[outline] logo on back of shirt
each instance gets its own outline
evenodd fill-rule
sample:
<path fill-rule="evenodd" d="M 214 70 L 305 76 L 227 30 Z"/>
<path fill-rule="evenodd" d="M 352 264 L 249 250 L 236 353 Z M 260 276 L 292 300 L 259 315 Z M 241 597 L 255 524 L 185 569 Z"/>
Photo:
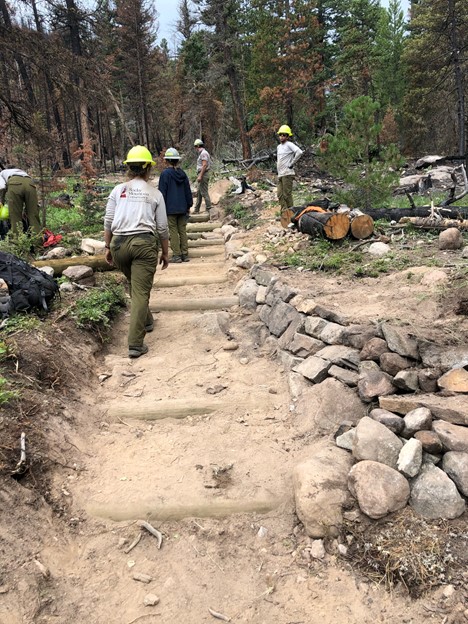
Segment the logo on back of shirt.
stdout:
<path fill-rule="evenodd" d="M 120 198 L 125 198 L 127 197 L 126 192 L 126 188 L 125 186 L 122 190 L 121 195 L 120 193 Z"/>

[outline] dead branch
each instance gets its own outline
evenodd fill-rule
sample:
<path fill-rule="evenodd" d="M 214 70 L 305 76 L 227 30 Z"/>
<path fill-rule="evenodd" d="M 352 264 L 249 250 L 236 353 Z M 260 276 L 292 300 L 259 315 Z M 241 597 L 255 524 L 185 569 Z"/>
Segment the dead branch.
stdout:
<path fill-rule="evenodd" d="M 159 550 L 160 549 L 162 544 L 163 539 L 163 535 L 149 523 L 145 521 L 138 521 L 138 526 L 145 529 L 158 539 L 158 544 L 157 546 Z"/>

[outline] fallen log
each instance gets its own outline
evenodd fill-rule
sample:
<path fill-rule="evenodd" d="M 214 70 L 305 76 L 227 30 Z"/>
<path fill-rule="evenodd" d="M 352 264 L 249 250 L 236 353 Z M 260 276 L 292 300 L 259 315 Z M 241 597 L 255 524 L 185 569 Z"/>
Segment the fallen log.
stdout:
<path fill-rule="evenodd" d="M 300 217 L 298 224 L 298 231 L 311 235 L 320 235 L 330 240 L 341 240 L 348 234 L 350 227 L 350 216 L 346 213 L 324 212 L 307 212 Z"/>
<path fill-rule="evenodd" d="M 402 218 L 407 217 L 428 217 L 431 213 L 431 205 L 411 208 L 403 208 L 367 209 L 366 214 L 372 217 L 374 221 L 379 220 L 398 221 Z M 468 207 L 464 206 L 459 206 L 457 207 L 448 208 L 442 207 L 435 207 L 442 217 L 452 219 L 460 219 L 462 220 L 468 218 Z"/>
<path fill-rule="evenodd" d="M 108 271 L 114 269 L 115 267 L 109 265 L 105 260 L 105 255 L 95 255 L 91 256 L 66 257 L 59 259 L 51 259 L 32 262 L 33 266 L 39 267 L 49 266 L 53 268 L 55 277 L 61 276 L 64 270 L 69 267 L 81 265 L 90 267 L 94 270 Z"/>
<path fill-rule="evenodd" d="M 398 221 L 402 224 L 409 223 L 418 228 L 423 229 L 437 229 L 444 230 L 448 228 L 455 228 L 463 230 L 468 230 L 468 220 L 464 220 L 448 219 L 444 218 L 440 219 L 434 219 L 430 217 L 404 217 Z"/>

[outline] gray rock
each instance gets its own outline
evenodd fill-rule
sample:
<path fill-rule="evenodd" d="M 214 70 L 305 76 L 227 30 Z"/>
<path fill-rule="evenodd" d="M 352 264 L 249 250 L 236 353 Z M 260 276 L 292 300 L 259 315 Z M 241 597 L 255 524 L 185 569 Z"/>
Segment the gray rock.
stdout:
<path fill-rule="evenodd" d="M 468 365 L 468 345 L 458 346 L 445 346 L 437 345 L 428 341 L 419 340 L 419 350 L 424 366 L 430 368 L 436 368 L 444 372 L 453 368 L 462 367 Z"/>
<path fill-rule="evenodd" d="M 336 437 L 335 441 L 337 446 L 344 449 L 351 451 L 353 450 L 354 443 L 356 435 L 355 429 L 350 429 L 350 430 Z"/>
<path fill-rule="evenodd" d="M 65 269 L 62 274 L 72 281 L 79 283 L 84 279 L 93 276 L 93 269 L 90 267 L 82 265 L 77 265 L 75 266 L 71 266 Z"/>
<path fill-rule="evenodd" d="M 304 316 L 296 312 L 297 313 L 292 315 L 292 319 L 289 325 L 279 339 L 278 343 L 280 348 L 290 350 L 290 346 L 297 332 L 302 332 L 304 325 Z"/>
<path fill-rule="evenodd" d="M 271 308 L 270 314 L 268 316 L 268 322 L 267 324 L 269 329 L 272 334 L 278 337 L 284 332 L 292 321 L 298 317 L 298 313 L 292 306 L 280 300 L 278 300 Z"/>
<path fill-rule="evenodd" d="M 408 438 L 414 435 L 417 431 L 426 430 L 431 430 L 432 426 L 432 415 L 429 409 L 423 407 L 421 408 L 417 408 L 407 413 L 404 417 L 404 428 L 401 435 L 405 438 Z"/>
<path fill-rule="evenodd" d="M 287 303 L 297 294 L 297 290 L 293 288 L 287 284 L 279 280 L 275 281 L 272 281 L 267 288 L 266 299 L 266 304 L 273 306 L 278 299 L 283 301 Z"/>
<path fill-rule="evenodd" d="M 359 371 L 360 375 L 364 375 L 368 373 L 375 372 L 380 372 L 380 369 L 377 363 L 371 360 L 364 360 L 359 363 Z"/>
<path fill-rule="evenodd" d="M 420 169 L 435 165 L 445 160 L 445 157 L 437 155 L 428 155 L 421 158 L 416 161 L 415 166 L 416 169 Z M 413 176 L 419 178 L 422 176 Z"/>
<path fill-rule="evenodd" d="M 312 541 L 312 543 L 310 549 L 310 553 L 311 557 L 318 560 L 322 560 L 325 557 L 326 553 L 325 548 L 323 542 L 323 540 L 319 539 Z"/>
<path fill-rule="evenodd" d="M 263 286 L 258 286 L 258 288 L 256 298 L 256 303 L 259 304 L 265 304 L 266 300 L 266 295 L 267 287 Z"/>
<path fill-rule="evenodd" d="M 468 246 L 465 246 L 462 251 L 462 258 L 464 258 L 464 259 L 468 258 Z"/>
<path fill-rule="evenodd" d="M 331 362 L 327 361 L 315 356 L 310 356 L 292 370 L 301 374 L 314 383 L 321 383 L 328 375 L 328 371 L 331 366 Z"/>
<path fill-rule="evenodd" d="M 416 513 L 427 519 L 453 519 L 458 517 L 464 513 L 465 507 L 465 503 L 458 492 L 454 482 L 449 478 L 445 472 L 430 463 L 425 463 L 421 473 L 414 479 L 411 485 L 410 505 Z"/>
<path fill-rule="evenodd" d="M 438 418 L 455 424 L 468 425 L 468 396 L 459 395 L 453 396 L 442 396 L 435 394 L 419 394 L 417 395 L 401 395 L 383 396 L 379 398 L 380 407 L 398 413 L 404 414 L 418 407 L 427 407 L 431 412 L 434 418 Z"/>
<path fill-rule="evenodd" d="M 440 439 L 437 434 L 433 431 L 426 431 L 422 430 L 418 431 L 414 434 L 414 438 L 420 441 L 422 445 L 424 451 L 429 454 L 438 455 L 443 452 L 443 446 Z"/>
<path fill-rule="evenodd" d="M 157 595 L 150 593 L 145 596 L 144 601 L 143 601 L 145 606 L 155 606 L 160 603 L 160 599 Z"/>
<path fill-rule="evenodd" d="M 343 336 L 344 330 L 343 326 L 336 324 L 337 323 L 328 322 L 321 332 L 319 338 L 321 340 L 327 344 L 334 345 L 341 344 Z"/>
<path fill-rule="evenodd" d="M 433 431 L 438 435 L 444 448 L 448 451 L 453 451 L 468 452 L 468 429 L 467 427 L 455 425 L 441 420 L 433 421 L 432 427 Z"/>
<path fill-rule="evenodd" d="M 250 274 L 252 278 L 256 280 L 257 284 L 261 285 L 266 287 L 270 285 L 270 284 L 273 279 L 277 279 L 274 272 L 270 271 L 263 265 L 254 265 L 251 269 Z"/>
<path fill-rule="evenodd" d="M 355 391 L 333 378 L 328 378 L 319 384 L 309 384 L 303 391 L 296 404 L 296 413 L 294 424 L 300 434 L 307 434 L 312 432 L 314 436 L 332 435 L 344 420 L 348 420 L 355 424 L 366 413 L 366 409 L 356 395 Z"/>
<path fill-rule="evenodd" d="M 315 309 L 317 305 L 315 301 L 311 299 L 305 298 L 299 294 L 292 299 L 289 303 L 295 307 L 298 312 L 303 313 L 307 315 L 311 315 L 314 314 Z"/>
<path fill-rule="evenodd" d="M 370 402 L 377 397 L 384 395 L 390 395 L 394 393 L 395 389 L 390 376 L 383 372 L 379 371 L 368 371 L 361 373 L 358 383 L 358 392 L 361 399 L 366 402 Z"/>
<path fill-rule="evenodd" d="M 387 373 L 393 377 L 399 372 L 412 366 L 414 363 L 408 359 L 401 356 L 396 353 L 390 352 L 385 352 L 380 357 L 380 366 L 383 371 Z"/>
<path fill-rule="evenodd" d="M 418 344 L 415 338 L 402 328 L 391 325 L 387 323 L 382 323 L 382 332 L 390 350 L 404 357 L 409 357 L 416 360 L 419 360 Z"/>
<path fill-rule="evenodd" d="M 140 582 L 147 584 L 151 583 L 153 581 L 153 577 L 144 573 L 134 572 L 132 576 L 133 579 Z"/>
<path fill-rule="evenodd" d="M 344 328 L 342 338 L 343 344 L 361 350 L 367 341 L 374 337 L 382 337 L 380 328 L 375 325 L 351 325 Z"/>
<path fill-rule="evenodd" d="M 276 354 L 278 360 L 283 367 L 287 370 L 293 370 L 302 363 L 305 361 L 302 358 L 296 357 L 284 350 L 278 349 Z"/>
<path fill-rule="evenodd" d="M 422 392 L 428 393 L 436 392 L 438 388 L 437 385 L 437 380 L 441 375 L 440 369 L 419 369 L 418 372 L 418 381 L 419 387 Z"/>
<path fill-rule="evenodd" d="M 400 434 L 404 427 L 404 422 L 403 418 L 384 409 L 376 408 L 369 413 L 369 417 L 384 425 L 391 431 L 396 434 Z"/>
<path fill-rule="evenodd" d="M 52 277 L 54 276 L 54 270 L 52 267 L 48 266 L 41 266 L 43 267 L 38 267 L 40 271 Z"/>
<path fill-rule="evenodd" d="M 291 352 L 296 355 L 300 357 L 307 357 L 310 355 L 314 355 L 323 348 L 324 344 L 322 341 L 316 339 L 306 335 L 296 332 L 295 333 L 293 339 L 288 347 Z"/>
<path fill-rule="evenodd" d="M 407 480 L 396 470 L 386 465 L 373 461 L 363 461 L 353 466 L 348 477 L 348 486 L 352 494 L 357 500 L 359 507 L 363 513 L 374 519 L 379 519 L 406 506 L 410 493 L 410 488 Z"/>
<path fill-rule="evenodd" d="M 418 374 L 416 370 L 404 370 L 397 373 L 393 379 L 393 383 L 396 387 L 404 392 L 415 392 L 419 389 L 418 378 Z"/>
<path fill-rule="evenodd" d="M 340 325 L 345 326 L 349 324 L 348 318 L 339 312 L 333 311 L 326 308 L 316 303 L 314 310 L 314 314 L 317 315 L 326 320 Z"/>
<path fill-rule="evenodd" d="M 374 337 L 366 342 L 360 354 L 360 360 L 370 360 L 379 361 L 380 356 L 384 353 L 388 352 L 388 347 L 386 341 L 378 337 Z"/>
<path fill-rule="evenodd" d="M 293 400 L 297 399 L 302 396 L 305 391 L 310 388 L 311 384 L 304 376 L 299 373 L 295 373 L 294 371 L 290 370 L 288 377 L 288 386 L 290 395 Z"/>
<path fill-rule="evenodd" d="M 68 250 L 66 248 L 62 247 L 55 247 L 46 253 L 45 256 L 46 259 L 62 259 L 66 257 L 68 255 L 70 255 Z"/>
<path fill-rule="evenodd" d="M 74 292 L 75 288 L 71 282 L 65 282 L 61 284 L 60 283 L 59 289 L 61 293 L 69 293 Z"/>
<path fill-rule="evenodd" d="M 449 228 L 439 233 L 439 250 L 455 250 L 463 248 L 463 237 L 460 231 L 456 228 Z"/>
<path fill-rule="evenodd" d="M 384 256 L 391 251 L 391 247 L 385 243 L 381 242 L 376 242 L 371 244 L 367 250 L 369 254 L 377 257 L 381 257 Z"/>
<path fill-rule="evenodd" d="M 340 345 L 330 345 L 323 348 L 316 353 L 317 357 L 327 360 L 338 366 L 346 367 L 356 371 L 358 370 L 360 363 L 359 352 L 355 349 Z"/>
<path fill-rule="evenodd" d="M 296 466 L 293 473 L 293 484 L 297 515 L 303 524 L 308 535 L 314 538 L 335 537 L 339 534 L 343 520 L 342 515 L 342 508 L 350 505 L 350 497 L 346 487 L 346 481 L 348 473 L 352 465 L 352 459 L 349 453 L 334 446 L 325 446 L 321 442 L 313 451 L 312 458 Z"/>
<path fill-rule="evenodd" d="M 235 262 L 236 266 L 237 266 L 244 269 L 249 269 L 254 265 L 256 260 L 255 258 L 255 254 L 252 252 L 248 252 L 237 258 L 236 258 Z"/>
<path fill-rule="evenodd" d="M 468 497 L 468 453 L 464 452 L 449 451 L 444 455 L 442 463 L 442 468 L 454 482 L 459 490 L 463 495 Z"/>
<path fill-rule="evenodd" d="M 318 317 L 306 317 L 304 324 L 304 329 L 305 333 L 317 339 L 320 339 L 320 335 L 321 333 L 328 323 L 327 321 Z"/>
<path fill-rule="evenodd" d="M 368 417 L 363 417 L 358 423 L 356 429 L 356 435 L 353 450 L 353 455 L 357 461 L 369 460 L 382 463 L 396 469 L 399 454 L 403 444 L 399 438 L 386 427 L 380 423 Z"/>
<path fill-rule="evenodd" d="M 255 309 L 257 306 L 256 298 L 259 287 L 257 283 L 254 279 L 247 279 L 241 286 L 238 293 L 240 306 L 246 308 L 251 309 Z"/>
<path fill-rule="evenodd" d="M 407 441 L 402 448 L 399 455 L 397 465 L 398 471 L 408 478 L 415 477 L 420 471 L 422 464 L 422 446 L 421 442 L 414 438 Z"/>
<path fill-rule="evenodd" d="M 348 369 L 342 368 L 332 364 L 328 372 L 329 376 L 336 378 L 339 381 L 351 387 L 356 387 L 359 379 L 359 373 L 355 372 Z"/>

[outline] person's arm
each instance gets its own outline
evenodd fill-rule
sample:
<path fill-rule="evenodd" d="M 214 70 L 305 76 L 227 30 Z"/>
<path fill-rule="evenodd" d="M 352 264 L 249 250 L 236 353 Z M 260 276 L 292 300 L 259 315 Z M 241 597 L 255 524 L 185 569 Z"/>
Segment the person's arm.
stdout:
<path fill-rule="evenodd" d="M 185 196 L 187 204 L 187 214 L 191 213 L 190 212 L 190 209 L 193 205 L 193 195 L 190 187 L 190 183 L 188 178 L 189 177 L 185 176 L 184 186 Z"/>
<path fill-rule="evenodd" d="M 159 179 L 158 188 L 162 194 L 166 204 L 167 202 L 167 192 L 168 188 L 167 177 L 163 172 L 160 177 Z"/>
<path fill-rule="evenodd" d="M 208 167 L 208 159 L 204 159 L 203 161 L 202 159 L 202 167 L 197 177 L 197 181 L 200 182 L 202 181 L 204 174 Z"/>
<path fill-rule="evenodd" d="M 156 228 L 161 242 L 162 252 L 161 257 L 159 262 L 162 266 L 162 270 L 167 269 L 169 262 L 169 234 L 165 201 L 161 193 L 156 209 L 155 217 L 156 223 Z"/>
<path fill-rule="evenodd" d="M 291 165 L 292 168 L 294 165 L 299 159 L 303 154 L 303 150 L 300 149 L 297 145 L 293 144 L 294 146 L 294 154 L 293 159 Z"/>
<path fill-rule="evenodd" d="M 113 262 L 112 255 L 110 249 L 110 245 L 112 238 L 112 233 L 111 228 L 115 213 L 116 201 L 115 196 L 114 189 L 109 196 L 108 201 L 106 207 L 106 211 L 104 219 L 104 230 L 105 252 L 105 259 L 108 264 L 112 266 Z"/>

